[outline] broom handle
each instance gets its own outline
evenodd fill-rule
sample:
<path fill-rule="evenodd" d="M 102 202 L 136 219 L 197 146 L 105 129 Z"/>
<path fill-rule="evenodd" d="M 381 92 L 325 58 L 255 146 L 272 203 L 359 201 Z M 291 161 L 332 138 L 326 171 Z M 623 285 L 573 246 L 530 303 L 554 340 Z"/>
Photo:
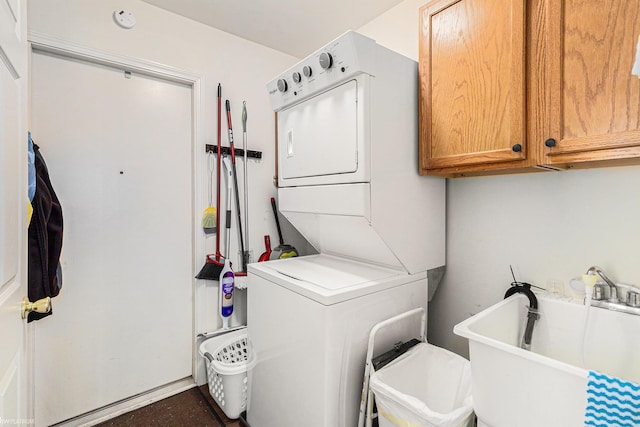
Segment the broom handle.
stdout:
<path fill-rule="evenodd" d="M 246 131 L 247 118 L 246 101 L 243 101 L 242 117 L 243 137 L 244 165 L 244 229 L 245 233 L 246 253 L 242 255 L 245 257 L 245 267 L 249 260 L 249 253 L 250 249 L 249 238 L 249 218 L 248 183 L 248 172 L 247 141 L 247 129 Z"/>
<path fill-rule="evenodd" d="M 229 100 L 225 100 L 228 128 L 228 133 L 231 155 L 231 159 L 233 175 L 235 195 L 236 206 L 238 226 L 239 236 L 240 250 L 242 262 L 242 271 L 246 273 L 246 266 L 244 254 L 244 244 L 240 206 L 237 176 L 235 156 L 235 150 L 233 136 L 233 132 Z"/>
<path fill-rule="evenodd" d="M 225 255 L 226 259 L 230 259 L 230 242 L 231 220 L 232 217 L 231 208 L 232 176 L 232 167 L 227 156 L 223 155 L 223 160 L 225 168 L 225 172 L 227 184 L 226 205 L 226 221 L 225 225 L 226 231 L 226 236 Z"/>
<path fill-rule="evenodd" d="M 220 199 L 221 187 L 220 183 L 221 179 L 221 84 L 218 85 L 217 100 L 217 165 L 217 173 L 216 196 L 216 208 L 217 212 L 216 219 L 216 261 L 219 261 L 221 256 L 220 251 Z"/>
<path fill-rule="evenodd" d="M 270 199 L 275 218 L 275 220 L 277 228 L 279 240 L 279 244 L 282 245 L 284 244 L 279 220 L 278 215 L 275 198 L 271 197 L 271 199 Z"/>

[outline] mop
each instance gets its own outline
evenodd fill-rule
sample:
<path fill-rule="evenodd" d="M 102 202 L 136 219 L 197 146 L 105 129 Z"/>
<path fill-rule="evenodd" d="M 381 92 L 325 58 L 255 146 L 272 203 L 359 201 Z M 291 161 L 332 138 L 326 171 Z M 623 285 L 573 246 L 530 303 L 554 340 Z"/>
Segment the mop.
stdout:
<path fill-rule="evenodd" d="M 224 266 L 224 260 L 220 252 L 220 215 L 216 214 L 216 248 L 215 259 L 211 255 L 207 255 L 205 264 L 196 277 L 198 279 L 213 280 L 219 280 L 219 276 Z M 216 198 L 216 207 L 219 211 L 220 201 L 221 161 L 221 84 L 218 85 L 217 100 L 217 175 Z M 230 256 L 227 252 L 226 257 Z"/>
<path fill-rule="evenodd" d="M 248 280 L 247 279 L 247 266 L 250 261 L 249 240 L 249 230 L 248 189 L 248 171 L 247 138 L 246 126 L 247 118 L 246 101 L 243 101 L 242 117 L 243 137 L 243 146 L 242 144 L 244 163 L 244 220 L 245 224 L 244 231 L 244 242 L 246 243 L 246 247 L 243 253 L 243 257 L 242 261 L 243 271 L 236 274 L 235 279 L 236 277 L 235 287 L 239 289 L 246 289 Z"/>
<path fill-rule="evenodd" d="M 247 265 L 250 261 L 251 257 L 249 246 L 249 211 L 248 188 L 248 157 L 247 153 L 248 149 L 247 145 L 247 116 L 246 101 L 243 101 L 242 117 L 243 137 L 243 147 L 242 145 L 244 156 L 244 217 L 245 235 L 244 242 L 246 246 L 244 254 L 243 265 L 245 273 Z"/>

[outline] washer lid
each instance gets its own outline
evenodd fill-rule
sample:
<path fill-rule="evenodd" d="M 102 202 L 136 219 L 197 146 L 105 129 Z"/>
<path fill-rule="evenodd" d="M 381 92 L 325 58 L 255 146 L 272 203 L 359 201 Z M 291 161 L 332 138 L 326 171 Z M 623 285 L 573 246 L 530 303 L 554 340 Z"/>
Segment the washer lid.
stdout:
<path fill-rule="evenodd" d="M 330 305 L 423 278 L 427 274 L 408 275 L 407 273 L 375 265 L 324 254 L 270 261 L 265 263 L 249 264 L 249 273 L 256 274 L 272 282 L 326 305 Z M 250 279 L 248 287 L 252 287 Z"/>
<path fill-rule="evenodd" d="M 300 281 L 305 281 L 327 290 L 337 290 L 371 282 L 382 280 L 399 275 L 398 271 L 384 268 L 369 264 L 359 263 L 341 258 L 329 256 L 313 256 L 311 257 L 304 257 L 286 262 L 274 263 L 271 268 L 284 275 Z"/>

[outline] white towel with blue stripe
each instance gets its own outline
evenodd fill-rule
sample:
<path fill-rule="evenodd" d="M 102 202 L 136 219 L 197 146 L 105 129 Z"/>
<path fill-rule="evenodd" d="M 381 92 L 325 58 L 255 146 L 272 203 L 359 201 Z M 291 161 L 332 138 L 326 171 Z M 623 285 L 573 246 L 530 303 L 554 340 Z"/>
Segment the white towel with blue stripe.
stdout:
<path fill-rule="evenodd" d="M 587 387 L 587 404 L 585 414 L 585 427 L 640 427 L 640 385 L 614 377 L 594 371 L 589 371 L 589 379 Z"/>

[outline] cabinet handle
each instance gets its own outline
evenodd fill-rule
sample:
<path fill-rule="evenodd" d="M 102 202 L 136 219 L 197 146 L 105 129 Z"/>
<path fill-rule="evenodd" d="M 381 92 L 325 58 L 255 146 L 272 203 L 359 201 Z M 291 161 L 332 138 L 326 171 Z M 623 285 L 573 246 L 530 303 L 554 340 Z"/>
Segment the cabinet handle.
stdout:
<path fill-rule="evenodd" d="M 515 152 L 520 152 L 522 151 L 522 147 L 521 144 L 516 144 L 512 146 L 512 150 Z"/>
<path fill-rule="evenodd" d="M 555 146 L 556 144 L 556 140 L 552 138 L 550 138 L 546 140 L 544 144 L 546 145 L 544 146 L 551 148 Z"/>

